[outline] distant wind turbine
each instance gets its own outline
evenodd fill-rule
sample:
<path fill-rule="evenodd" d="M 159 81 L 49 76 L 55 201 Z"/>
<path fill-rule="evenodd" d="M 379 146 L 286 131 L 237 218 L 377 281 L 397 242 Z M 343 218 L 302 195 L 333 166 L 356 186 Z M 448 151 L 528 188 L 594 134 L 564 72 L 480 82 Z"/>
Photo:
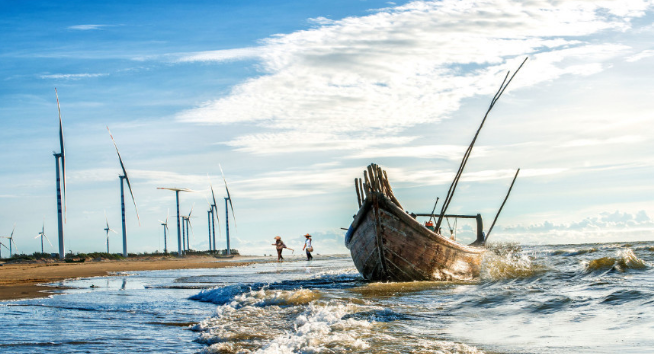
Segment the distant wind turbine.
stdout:
<path fill-rule="evenodd" d="M 55 92 L 59 117 L 59 129 L 60 151 L 59 153 L 52 152 L 56 160 L 56 172 L 57 194 L 58 225 L 59 258 L 63 260 L 65 256 L 64 237 L 64 227 L 66 208 L 66 173 L 65 156 L 64 141 L 62 119 L 57 90 L 55 87 Z M 63 190 L 63 214 L 62 211 L 62 188 Z M 61 173 L 63 180 L 60 179 L 60 164 L 61 166 Z"/>
<path fill-rule="evenodd" d="M 138 213 L 138 209 L 136 203 L 129 179 L 116 143 L 108 127 L 107 128 L 108 131 L 117 153 L 123 174 L 118 176 L 120 177 L 121 194 L 122 223 L 123 245 L 123 257 L 128 257 L 127 246 L 126 226 L 125 217 L 124 188 L 123 180 L 127 182 L 128 188 L 134 204 L 137 218 L 140 226 L 140 218 Z"/>
<path fill-rule="evenodd" d="M 12 243 L 15 248 L 16 248 L 16 252 L 18 250 L 14 240 L 15 223 L 14 225 L 10 236 L 3 236 L 0 238 L 4 238 L 9 239 L 9 244 L 10 258 L 13 256 L 13 252 Z"/>
<path fill-rule="evenodd" d="M 211 181 L 208 175 L 207 176 L 209 180 L 211 191 L 213 204 L 210 204 L 212 208 L 211 212 L 214 217 L 215 215 L 215 221 L 217 221 L 219 233 L 219 236 L 221 236 L 220 225 L 219 217 L 217 208 L 217 204 L 214 191 L 212 185 Z M 212 218 L 213 229 L 212 233 L 213 241 L 213 248 L 214 252 L 217 249 L 216 246 L 215 228 L 216 229 L 214 222 L 214 219 Z M 211 239 L 210 241 L 210 247 L 211 245 Z"/>
<path fill-rule="evenodd" d="M 106 213 L 106 211 L 105 210 L 106 228 L 104 229 L 106 232 L 106 238 L 107 250 L 107 254 L 111 253 L 110 252 L 109 241 L 109 231 L 113 232 L 113 233 L 117 234 L 117 232 L 109 227 L 108 220 Z"/>
<path fill-rule="evenodd" d="M 4 247 L 9 250 L 9 248 L 1 242 L 0 243 L 0 259 L 2 259 L 2 255 L 1 253 L 2 247 Z"/>
<path fill-rule="evenodd" d="M 194 206 L 193 204 L 188 216 L 182 216 L 182 220 L 184 221 L 183 232 L 185 228 L 185 237 L 183 233 L 183 242 L 185 242 L 184 252 L 185 250 L 185 252 L 189 250 L 190 250 L 190 240 L 189 229 L 194 236 L 194 234 L 192 229 L 192 225 L 190 220 Z"/>
<path fill-rule="evenodd" d="M 226 219 L 226 239 L 227 255 L 231 254 L 230 242 L 229 233 L 229 214 L 227 206 L 229 200 L 229 205 L 232 211 L 232 215 L 234 220 L 235 230 L 236 228 L 236 223 L 231 196 L 228 188 L 224 173 L 220 164 L 219 165 L 220 170 L 223 178 L 226 190 L 227 196 L 223 199 L 225 199 Z"/>
<path fill-rule="evenodd" d="M 193 192 L 192 190 L 184 188 L 177 188 L 161 187 L 156 188 L 158 189 L 175 191 L 176 195 L 176 202 L 177 220 L 177 224 L 178 246 L 178 256 L 181 257 L 182 255 L 182 248 L 183 244 L 182 241 L 180 225 L 179 202 L 179 192 Z"/>
<path fill-rule="evenodd" d="M 43 223 L 42 230 L 35 238 L 35 239 L 40 237 L 41 239 L 41 252 L 43 255 L 44 251 L 44 245 L 43 238 L 45 238 L 51 246 L 52 247 L 53 247 L 52 243 L 50 241 L 47 237 L 44 231 L 44 221 Z"/>
<path fill-rule="evenodd" d="M 168 225 L 169 211 L 168 211 L 165 222 L 160 220 L 159 221 L 164 228 L 164 253 L 166 254 L 168 253 L 167 246 L 167 237 Z"/>

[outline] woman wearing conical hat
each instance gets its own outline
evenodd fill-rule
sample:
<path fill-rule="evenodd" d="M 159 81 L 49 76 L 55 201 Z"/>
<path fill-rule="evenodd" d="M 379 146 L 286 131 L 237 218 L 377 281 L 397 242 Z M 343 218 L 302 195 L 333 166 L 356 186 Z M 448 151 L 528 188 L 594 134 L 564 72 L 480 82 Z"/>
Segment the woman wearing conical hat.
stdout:
<path fill-rule="evenodd" d="M 276 240 L 274 244 L 271 245 L 276 246 L 276 248 L 278 256 L 278 261 L 282 261 L 283 259 L 282 254 L 282 250 L 287 247 L 281 239 L 281 237 L 279 236 L 275 236 L 274 239 Z"/>
<path fill-rule="evenodd" d="M 311 254 L 313 251 L 311 235 L 307 233 L 307 234 L 304 235 L 306 239 L 303 248 L 303 250 L 306 250 L 307 260 L 307 261 L 311 261 L 313 258 Z"/>

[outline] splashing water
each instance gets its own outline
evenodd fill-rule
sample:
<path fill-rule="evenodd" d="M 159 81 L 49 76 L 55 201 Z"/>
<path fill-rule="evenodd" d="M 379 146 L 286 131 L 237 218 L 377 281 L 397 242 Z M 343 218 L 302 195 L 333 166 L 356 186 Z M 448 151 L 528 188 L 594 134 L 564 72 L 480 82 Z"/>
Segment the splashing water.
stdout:
<path fill-rule="evenodd" d="M 586 265 L 586 270 L 590 272 L 596 271 L 609 270 L 613 269 L 619 272 L 625 272 L 630 269 L 644 269 L 648 267 L 647 262 L 637 257 L 631 248 L 618 251 L 617 257 L 604 257 L 592 260 Z"/>
<path fill-rule="evenodd" d="M 480 276 L 482 280 L 491 281 L 518 278 L 529 278 L 544 273 L 549 269 L 545 266 L 534 262 L 535 257 L 526 253 L 518 246 L 514 244 L 493 244 L 485 254 L 482 263 L 481 272 Z"/>

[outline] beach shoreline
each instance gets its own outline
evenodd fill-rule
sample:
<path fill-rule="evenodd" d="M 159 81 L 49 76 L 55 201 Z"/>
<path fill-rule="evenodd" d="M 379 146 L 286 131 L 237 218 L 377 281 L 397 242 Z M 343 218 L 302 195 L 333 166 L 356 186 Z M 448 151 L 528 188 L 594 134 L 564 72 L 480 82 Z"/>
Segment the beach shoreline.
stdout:
<path fill-rule="evenodd" d="M 258 262 L 265 262 L 270 261 L 261 257 L 235 256 L 234 258 L 224 259 L 208 256 L 194 256 L 181 258 L 171 257 L 140 257 L 123 260 L 107 260 L 78 263 L 55 262 L 49 263 L 7 263 L 0 265 L 0 301 L 47 297 L 59 290 L 67 288 L 63 286 L 42 285 L 68 279 L 109 276 L 115 275 L 120 272 L 183 269 L 219 268 L 243 266 Z"/>

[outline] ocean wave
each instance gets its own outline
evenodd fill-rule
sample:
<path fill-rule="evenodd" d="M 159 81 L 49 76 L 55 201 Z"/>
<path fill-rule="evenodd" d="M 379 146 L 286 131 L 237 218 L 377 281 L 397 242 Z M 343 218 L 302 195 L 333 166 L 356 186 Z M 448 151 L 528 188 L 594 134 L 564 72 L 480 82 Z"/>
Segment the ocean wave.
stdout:
<path fill-rule="evenodd" d="M 507 279 L 526 278 L 532 277 L 546 272 L 548 269 L 545 265 L 534 262 L 534 258 L 521 252 L 519 253 L 507 252 L 502 254 L 498 254 L 494 252 L 486 252 L 482 261 L 480 279 L 488 281 L 494 281 Z"/>
<path fill-rule="evenodd" d="M 644 269 L 648 267 L 647 262 L 637 257 L 631 248 L 618 251 L 617 257 L 604 257 L 592 260 L 585 265 L 586 271 L 591 272 L 600 271 L 615 270 L 619 272 L 624 272 L 630 269 Z"/>
<path fill-rule="evenodd" d="M 598 249 L 593 247 L 594 248 L 576 249 L 564 249 L 556 250 L 551 252 L 551 255 L 575 256 L 591 253 L 594 253 L 598 251 Z"/>
<path fill-rule="evenodd" d="M 251 289 L 253 287 L 243 284 L 238 284 L 234 285 L 231 285 L 213 288 L 212 289 L 204 290 L 197 294 L 189 297 L 189 299 L 204 302 L 210 302 L 215 304 L 220 305 L 226 304 L 230 302 L 238 295 Z"/>

